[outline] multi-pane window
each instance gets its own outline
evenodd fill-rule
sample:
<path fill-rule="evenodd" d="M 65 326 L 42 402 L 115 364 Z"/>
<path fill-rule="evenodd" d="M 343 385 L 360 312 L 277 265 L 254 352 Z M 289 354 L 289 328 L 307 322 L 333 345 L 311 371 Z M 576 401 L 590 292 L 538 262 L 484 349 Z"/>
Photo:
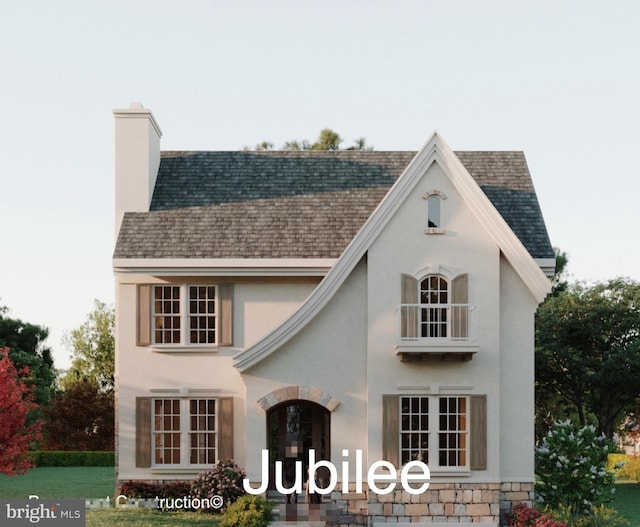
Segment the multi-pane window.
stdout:
<path fill-rule="evenodd" d="M 463 468 L 468 466 L 468 436 L 467 419 L 468 398 L 457 396 L 401 396 L 400 401 L 400 458 L 402 465 L 414 460 L 419 460 L 426 463 L 432 468 Z"/>
<path fill-rule="evenodd" d="M 194 344 L 211 344 L 216 342 L 216 311 L 215 286 L 192 286 L 188 286 L 189 292 L 189 343 Z"/>
<path fill-rule="evenodd" d="M 156 343 L 169 344 L 180 343 L 181 339 L 181 323 L 180 294 L 181 288 L 178 286 L 155 286 L 153 292 L 153 323 L 154 339 Z"/>
<path fill-rule="evenodd" d="M 153 406 L 153 412 L 154 460 L 155 464 L 180 464 L 180 448 L 181 444 L 180 421 L 180 399 L 155 399 Z"/>
<path fill-rule="evenodd" d="M 413 397 L 401 397 L 400 402 L 401 441 L 400 445 L 401 451 L 401 461 L 403 465 L 411 461 L 416 460 L 427 462 L 428 458 L 429 440 L 429 397 L 411 396 Z"/>
<path fill-rule="evenodd" d="M 439 446 L 438 450 L 439 454 L 439 466 L 457 467 L 466 465 L 467 441 L 467 399 L 464 397 L 439 397 Z"/>
<path fill-rule="evenodd" d="M 437 275 L 430 275 L 420 282 L 420 304 L 422 304 L 420 318 L 420 330 L 422 338 L 445 338 L 449 335 L 447 334 L 448 318 L 448 305 L 449 297 L 448 284 L 446 279 Z"/>
<path fill-rule="evenodd" d="M 216 457 L 216 402 L 214 399 L 194 399 L 189 401 L 190 411 L 190 429 L 189 433 L 190 453 L 190 464 L 211 464 L 215 463 Z"/>
<path fill-rule="evenodd" d="M 216 287 L 211 285 L 198 285 L 178 286 L 157 285 L 153 287 L 153 343 L 158 344 L 217 344 L 217 330 Z"/>
<path fill-rule="evenodd" d="M 155 465 L 179 465 L 187 460 L 190 465 L 209 465 L 215 463 L 217 446 L 216 405 L 216 399 L 153 399 L 153 461 Z"/>

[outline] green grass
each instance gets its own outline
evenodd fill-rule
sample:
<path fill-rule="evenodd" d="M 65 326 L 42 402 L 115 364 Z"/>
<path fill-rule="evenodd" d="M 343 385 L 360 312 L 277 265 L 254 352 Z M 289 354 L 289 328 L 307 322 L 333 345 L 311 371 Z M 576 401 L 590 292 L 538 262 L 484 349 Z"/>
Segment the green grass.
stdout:
<path fill-rule="evenodd" d="M 631 523 L 631 527 L 640 527 L 640 484 L 636 483 L 619 483 L 615 485 L 616 490 L 613 501 L 608 505 L 615 509 Z"/>
<path fill-rule="evenodd" d="M 40 467 L 29 470 L 25 475 L 12 476 L 0 475 L 0 498 L 26 498 L 30 495 L 36 495 L 42 498 L 100 498 L 113 497 L 115 488 L 115 474 L 114 467 Z"/>
<path fill-rule="evenodd" d="M 219 517 L 206 514 L 183 512 L 161 512 L 156 510 L 142 509 L 97 509 L 97 510 L 86 510 L 86 527 L 174 527 L 178 526 L 183 527 L 202 526 L 214 527 L 218 525 Z"/>

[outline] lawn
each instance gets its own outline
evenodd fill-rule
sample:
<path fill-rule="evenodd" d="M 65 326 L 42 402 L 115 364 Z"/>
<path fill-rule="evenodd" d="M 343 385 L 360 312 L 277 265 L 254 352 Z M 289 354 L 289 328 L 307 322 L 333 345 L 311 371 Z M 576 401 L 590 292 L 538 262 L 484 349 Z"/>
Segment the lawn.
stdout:
<path fill-rule="evenodd" d="M 609 505 L 625 517 L 631 523 L 631 527 L 640 527 L 640 484 L 636 483 L 620 483 L 615 485 L 616 489 L 613 500 Z"/>
<path fill-rule="evenodd" d="M 194 526 L 201 527 L 205 526 L 214 527 L 218 525 L 219 517 L 200 513 L 176 512 L 161 512 L 156 510 L 142 509 L 97 509 L 97 510 L 86 510 L 86 527 L 190 527 Z"/>
<path fill-rule="evenodd" d="M 0 498 L 26 498 L 30 495 L 36 495 L 42 498 L 104 498 L 108 496 L 113 499 L 115 487 L 115 476 L 114 467 L 40 467 L 29 470 L 26 474 L 18 476 L 8 476 L 0 474 Z"/>

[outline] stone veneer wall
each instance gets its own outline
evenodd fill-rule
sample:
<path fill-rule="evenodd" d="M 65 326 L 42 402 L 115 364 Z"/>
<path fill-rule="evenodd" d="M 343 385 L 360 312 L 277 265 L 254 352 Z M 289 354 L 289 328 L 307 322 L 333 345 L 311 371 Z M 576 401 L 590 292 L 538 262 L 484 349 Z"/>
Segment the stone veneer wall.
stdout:
<path fill-rule="evenodd" d="M 524 502 L 531 506 L 533 502 L 533 483 L 431 483 L 428 490 L 418 495 L 413 495 L 401 490 L 396 490 L 389 494 L 381 495 L 370 492 L 343 494 L 339 492 L 332 493 L 331 500 L 337 509 L 337 521 L 334 525 L 342 527 L 354 527 L 379 523 L 476 523 L 487 522 L 506 526 L 506 515 L 511 512 L 513 505 Z"/>

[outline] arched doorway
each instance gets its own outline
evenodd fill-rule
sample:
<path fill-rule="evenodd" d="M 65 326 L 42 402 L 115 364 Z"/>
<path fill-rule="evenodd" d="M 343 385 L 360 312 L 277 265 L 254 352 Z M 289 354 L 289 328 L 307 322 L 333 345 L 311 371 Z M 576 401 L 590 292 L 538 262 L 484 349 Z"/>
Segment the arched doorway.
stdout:
<path fill-rule="evenodd" d="M 303 475 L 306 481 L 309 456 L 309 450 L 314 449 L 316 460 L 324 459 L 330 461 L 330 434 L 331 414 L 329 410 L 320 404 L 305 400 L 292 400 L 283 402 L 269 409 L 267 413 L 267 437 L 270 460 L 269 464 L 271 488 L 274 488 L 274 469 L 276 461 L 282 461 L 285 476 L 289 475 L 293 478 L 295 461 L 302 461 Z"/>

